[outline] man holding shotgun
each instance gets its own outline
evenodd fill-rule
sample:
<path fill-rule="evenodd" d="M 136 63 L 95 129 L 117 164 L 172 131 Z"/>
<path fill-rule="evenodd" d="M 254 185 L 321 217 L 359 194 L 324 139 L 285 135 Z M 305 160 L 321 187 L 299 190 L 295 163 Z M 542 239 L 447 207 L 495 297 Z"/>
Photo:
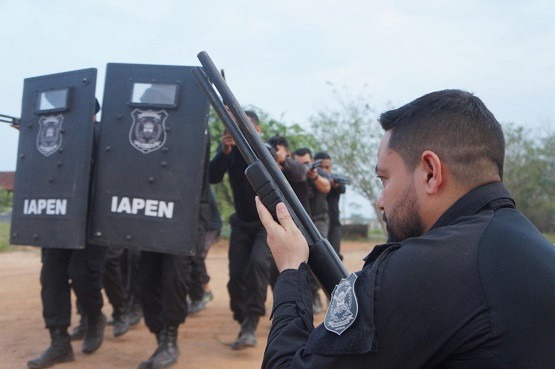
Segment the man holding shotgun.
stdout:
<path fill-rule="evenodd" d="M 254 192 L 244 173 L 247 164 L 237 148 L 231 135 L 226 131 L 222 138 L 222 142 L 210 163 L 210 184 L 222 182 L 225 173 L 228 173 L 234 200 L 235 212 L 230 218 L 231 231 L 228 254 L 229 262 L 229 281 L 227 285 L 230 298 L 230 306 L 233 313 L 233 317 L 241 326 L 240 332 L 237 338 L 231 345 L 231 349 L 238 350 L 256 346 L 257 342 L 256 331 L 260 317 L 265 314 L 265 303 L 269 281 L 269 273 L 270 267 L 273 262 L 271 254 L 266 242 L 266 233 L 258 218 L 254 200 Z M 250 110 L 245 113 L 259 134 L 261 130 L 257 115 Z"/>
<path fill-rule="evenodd" d="M 384 185 L 378 203 L 386 220 L 390 243 L 379 245 L 366 257 L 363 269 L 340 282 L 333 293 L 324 324 L 314 328 L 307 262 L 309 254 L 307 243 L 283 203 L 276 207 L 277 223 L 257 197 L 257 209 L 268 235 L 268 242 L 280 273 L 274 291 L 273 322 L 262 364 L 262 368 L 437 368 L 448 369 L 471 368 L 555 368 L 555 350 L 550 346 L 555 340 L 555 249 L 515 207 L 514 201 L 503 185 L 504 138 L 500 125 L 480 99 L 465 91 L 445 90 L 425 95 L 399 108 L 382 114 L 379 120 L 385 132 L 380 145 L 375 172 Z"/>

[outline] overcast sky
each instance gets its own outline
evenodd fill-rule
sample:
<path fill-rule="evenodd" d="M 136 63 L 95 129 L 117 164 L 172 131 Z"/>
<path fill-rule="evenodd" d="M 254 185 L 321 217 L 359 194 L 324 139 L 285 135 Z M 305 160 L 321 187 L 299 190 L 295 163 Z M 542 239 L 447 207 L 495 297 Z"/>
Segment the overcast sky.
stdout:
<path fill-rule="evenodd" d="M 93 67 L 98 69 L 97 97 L 102 101 L 106 63 L 110 62 L 179 65 L 199 65 L 196 53 L 206 50 L 219 68 L 224 68 L 229 85 L 241 103 L 255 105 L 281 121 L 305 125 L 311 115 L 331 102 L 331 90 L 327 82 L 359 91 L 366 85 L 376 106 L 399 106 L 425 93 L 446 88 L 459 88 L 471 91 L 481 98 L 501 122 L 512 122 L 535 129 L 555 125 L 555 4 L 552 0 L 500 1 L 475 0 L 387 1 L 365 0 L 267 0 L 259 1 L 235 0 L 159 0 L 155 1 L 127 0 L 74 1 L 0 0 L 0 81 L 0 113 L 20 117 L 21 99 L 24 78 Z M 0 171 L 15 170 L 18 133 L 7 125 L 0 125 Z"/>

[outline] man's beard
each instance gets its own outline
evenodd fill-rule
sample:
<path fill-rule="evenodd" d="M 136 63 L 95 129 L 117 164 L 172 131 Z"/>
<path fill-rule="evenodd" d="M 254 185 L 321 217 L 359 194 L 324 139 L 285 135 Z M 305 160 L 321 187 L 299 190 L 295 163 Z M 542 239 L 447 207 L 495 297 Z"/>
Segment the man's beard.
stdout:
<path fill-rule="evenodd" d="M 408 238 L 421 236 L 423 232 L 423 227 L 422 222 L 418 213 L 418 207 L 414 185 L 410 184 L 406 189 L 399 201 L 395 206 L 394 210 L 386 217 L 385 211 L 383 214 L 383 218 L 386 223 L 386 229 L 388 233 L 388 242 L 402 242 Z"/>

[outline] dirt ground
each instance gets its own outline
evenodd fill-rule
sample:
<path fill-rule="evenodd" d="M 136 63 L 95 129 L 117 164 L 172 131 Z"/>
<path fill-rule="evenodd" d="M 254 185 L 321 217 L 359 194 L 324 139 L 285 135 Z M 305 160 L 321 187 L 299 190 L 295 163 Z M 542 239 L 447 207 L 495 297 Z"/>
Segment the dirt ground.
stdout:
<path fill-rule="evenodd" d="M 269 290 L 267 304 L 267 315 L 262 318 L 257 332 L 258 344 L 257 348 L 238 351 L 230 350 L 229 345 L 237 336 L 239 325 L 233 321 L 229 308 L 229 301 L 226 285 L 228 277 L 227 260 L 227 240 L 221 240 L 211 248 L 207 261 L 207 266 L 212 279 L 210 284 L 215 297 L 203 311 L 187 318 L 185 324 L 180 327 L 178 343 L 181 354 L 175 368 L 198 369 L 202 368 L 219 369 L 248 369 L 260 368 L 264 348 L 271 323 L 269 319 L 272 303 L 272 295 Z M 39 248 L 24 247 L 17 250 L 0 254 L 0 369 L 26 368 L 26 362 L 42 353 L 49 345 L 49 333 L 44 327 L 41 310 L 39 274 L 41 265 Z M 155 350 L 155 338 L 141 322 L 126 334 L 117 338 L 113 336 L 112 327 L 107 327 L 101 349 L 90 355 L 86 355 L 81 352 L 81 341 L 72 342 L 76 358 L 74 362 L 55 365 L 61 369 L 77 368 L 81 369 L 136 368 L 140 362 L 148 358 Z M 342 249 L 345 263 L 350 272 L 362 268 L 362 259 L 371 249 L 374 244 L 359 242 L 343 242 Z M 105 298 L 104 313 L 109 317 L 112 309 Z M 315 316 L 316 325 L 322 322 L 325 314 Z M 72 324 L 76 324 L 78 319 L 74 314 Z"/>

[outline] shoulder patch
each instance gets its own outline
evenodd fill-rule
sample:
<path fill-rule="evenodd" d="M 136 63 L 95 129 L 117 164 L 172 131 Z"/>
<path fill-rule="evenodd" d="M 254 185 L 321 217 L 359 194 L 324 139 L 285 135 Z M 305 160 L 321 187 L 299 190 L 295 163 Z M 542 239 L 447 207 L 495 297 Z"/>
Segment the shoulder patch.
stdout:
<path fill-rule="evenodd" d="M 356 281 L 358 277 L 354 272 L 347 278 L 342 279 L 338 285 L 333 290 L 330 303 L 324 322 L 325 328 L 329 331 L 340 335 L 352 325 L 358 314 L 358 303 L 354 289 Z"/>

